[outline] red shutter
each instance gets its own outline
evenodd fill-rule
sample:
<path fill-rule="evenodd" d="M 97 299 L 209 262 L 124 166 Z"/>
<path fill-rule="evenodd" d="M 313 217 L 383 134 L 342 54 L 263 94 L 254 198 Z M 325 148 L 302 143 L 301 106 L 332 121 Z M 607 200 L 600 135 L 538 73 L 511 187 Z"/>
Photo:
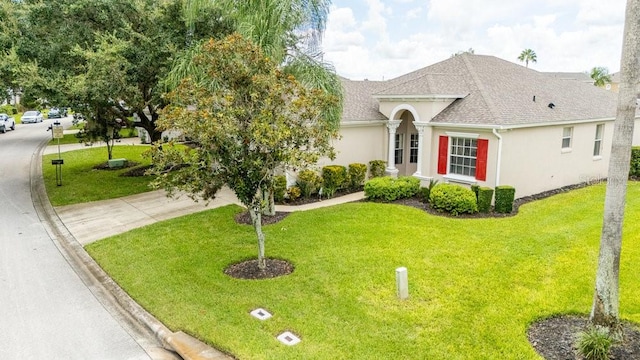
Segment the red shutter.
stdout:
<path fill-rule="evenodd" d="M 438 174 L 447 174 L 448 150 L 448 136 L 439 136 L 439 142 L 438 165 L 438 171 L 437 169 Z"/>
<path fill-rule="evenodd" d="M 477 149 L 476 172 L 476 179 L 478 180 L 485 181 L 486 179 L 487 158 L 488 152 L 488 139 L 478 139 L 477 144 Z"/>

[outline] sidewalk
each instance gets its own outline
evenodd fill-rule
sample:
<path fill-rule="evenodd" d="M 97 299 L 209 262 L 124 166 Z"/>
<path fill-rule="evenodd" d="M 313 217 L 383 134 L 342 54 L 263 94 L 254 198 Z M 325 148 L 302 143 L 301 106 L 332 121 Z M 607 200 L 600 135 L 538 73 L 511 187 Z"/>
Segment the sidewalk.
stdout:
<path fill-rule="evenodd" d="M 115 199 L 78 204 L 56 207 L 55 210 L 62 222 L 79 243 L 83 245 L 153 223 L 197 212 L 233 204 L 243 206 L 232 191 L 225 187 L 217 195 L 215 199 L 207 204 L 203 201 L 195 202 L 185 194 L 177 198 L 168 198 L 164 190 L 153 191 Z M 285 212 L 303 211 L 361 200 L 365 197 L 363 191 L 344 196 L 298 206 L 276 205 L 276 211 Z M 88 148 L 83 144 L 68 144 L 59 146 L 61 152 Z M 140 138 L 131 138 L 120 141 L 116 146 L 133 145 L 140 145 Z M 45 148 L 44 154 L 57 153 L 58 145 L 50 145 Z M 93 147 L 105 145 L 96 143 Z"/>

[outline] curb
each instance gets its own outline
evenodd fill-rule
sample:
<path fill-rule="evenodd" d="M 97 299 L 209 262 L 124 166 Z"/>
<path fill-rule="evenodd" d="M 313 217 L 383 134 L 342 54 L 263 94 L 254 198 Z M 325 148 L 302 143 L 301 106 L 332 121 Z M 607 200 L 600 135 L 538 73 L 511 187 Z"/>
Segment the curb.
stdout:
<path fill-rule="evenodd" d="M 40 145 L 32 156 L 30 167 L 30 181 L 32 201 L 40 220 L 54 243 L 68 263 L 102 305 L 120 322 L 133 338 L 153 360 L 229 360 L 233 358 L 217 350 L 182 332 L 174 333 L 133 300 L 89 255 L 69 231 L 60 219 L 48 199 L 42 175 L 42 153 L 49 139 L 45 139 Z"/>

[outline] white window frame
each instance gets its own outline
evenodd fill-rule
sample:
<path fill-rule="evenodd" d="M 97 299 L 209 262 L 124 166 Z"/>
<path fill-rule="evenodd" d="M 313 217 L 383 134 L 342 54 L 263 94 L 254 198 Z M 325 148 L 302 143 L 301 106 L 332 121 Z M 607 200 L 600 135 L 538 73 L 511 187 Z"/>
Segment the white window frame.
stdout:
<path fill-rule="evenodd" d="M 574 130 L 573 126 L 569 127 L 563 127 L 562 134 L 562 149 L 561 147 L 562 152 L 569 152 L 572 150 L 573 130 Z"/>
<path fill-rule="evenodd" d="M 394 148 L 394 154 L 395 164 L 402 165 L 404 161 L 404 139 L 405 141 L 404 133 L 396 133 L 395 135 Z"/>
<path fill-rule="evenodd" d="M 418 160 L 419 144 L 419 134 L 417 133 L 411 133 L 410 136 L 409 158 L 409 163 L 412 164 L 417 164 Z"/>
<path fill-rule="evenodd" d="M 594 159 L 601 159 L 602 157 L 603 140 L 604 136 L 605 124 L 597 124 L 596 126 L 596 130 L 594 142 L 594 146 L 593 153 Z"/>
<path fill-rule="evenodd" d="M 477 157 L 478 141 L 477 137 L 450 136 L 449 139 L 447 166 L 447 176 L 460 179 L 475 179 L 477 168 Z M 453 167 L 459 167 L 463 169 L 461 172 L 455 172 Z M 454 157 L 462 161 L 459 164 L 457 160 L 454 165 Z M 463 142 L 463 145 L 458 145 L 459 140 Z M 465 171 L 464 169 L 469 169 L 469 171 Z M 476 146 L 472 146 L 474 142 Z M 469 144 L 467 147 L 467 140 Z M 455 149 L 456 154 L 453 153 Z M 466 162 L 469 160 L 468 165 Z"/>

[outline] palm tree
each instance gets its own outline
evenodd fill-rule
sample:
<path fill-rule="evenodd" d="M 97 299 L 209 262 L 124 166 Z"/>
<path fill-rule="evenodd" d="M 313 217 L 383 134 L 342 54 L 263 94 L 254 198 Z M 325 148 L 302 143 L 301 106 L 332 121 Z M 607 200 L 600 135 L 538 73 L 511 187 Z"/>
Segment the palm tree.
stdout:
<path fill-rule="evenodd" d="M 537 61 L 537 56 L 534 50 L 530 49 L 526 49 L 521 52 L 521 53 L 518 58 L 521 62 L 525 62 L 526 67 L 528 68 L 528 66 L 529 62 L 536 63 Z"/>
<path fill-rule="evenodd" d="M 322 60 L 322 54 L 319 47 L 321 35 L 324 31 L 331 0 L 186 0 L 184 9 L 186 21 L 190 27 L 195 23 L 202 9 L 212 6 L 217 7 L 236 24 L 236 31 L 261 47 L 266 55 L 282 65 L 282 70 L 292 75 L 306 87 L 325 90 L 340 99 L 336 106 L 329 110 L 324 117 L 335 129 L 339 126 L 342 113 L 342 86 L 340 80 L 333 67 Z M 190 66 L 183 62 L 179 63 L 172 75 L 170 82 L 175 83 L 188 74 Z M 193 58 L 187 55 L 186 59 Z"/>
<path fill-rule="evenodd" d="M 605 67 L 593 67 L 590 72 L 590 76 L 594 81 L 594 85 L 597 86 L 602 87 L 607 84 L 611 82 L 611 75 L 609 74 L 609 70 Z"/>
<path fill-rule="evenodd" d="M 603 221 L 593 303 L 590 318 L 592 324 L 607 327 L 615 337 L 621 337 L 621 331 L 619 323 L 619 280 L 620 258 L 622 242 L 622 233 L 627 185 L 630 166 L 630 160 L 636 110 L 637 92 L 635 85 L 640 81 L 640 68 L 637 64 L 640 60 L 640 1 L 628 1 L 627 5 L 621 65 L 621 79 L 616 118 L 614 128 L 605 199 Z"/>

